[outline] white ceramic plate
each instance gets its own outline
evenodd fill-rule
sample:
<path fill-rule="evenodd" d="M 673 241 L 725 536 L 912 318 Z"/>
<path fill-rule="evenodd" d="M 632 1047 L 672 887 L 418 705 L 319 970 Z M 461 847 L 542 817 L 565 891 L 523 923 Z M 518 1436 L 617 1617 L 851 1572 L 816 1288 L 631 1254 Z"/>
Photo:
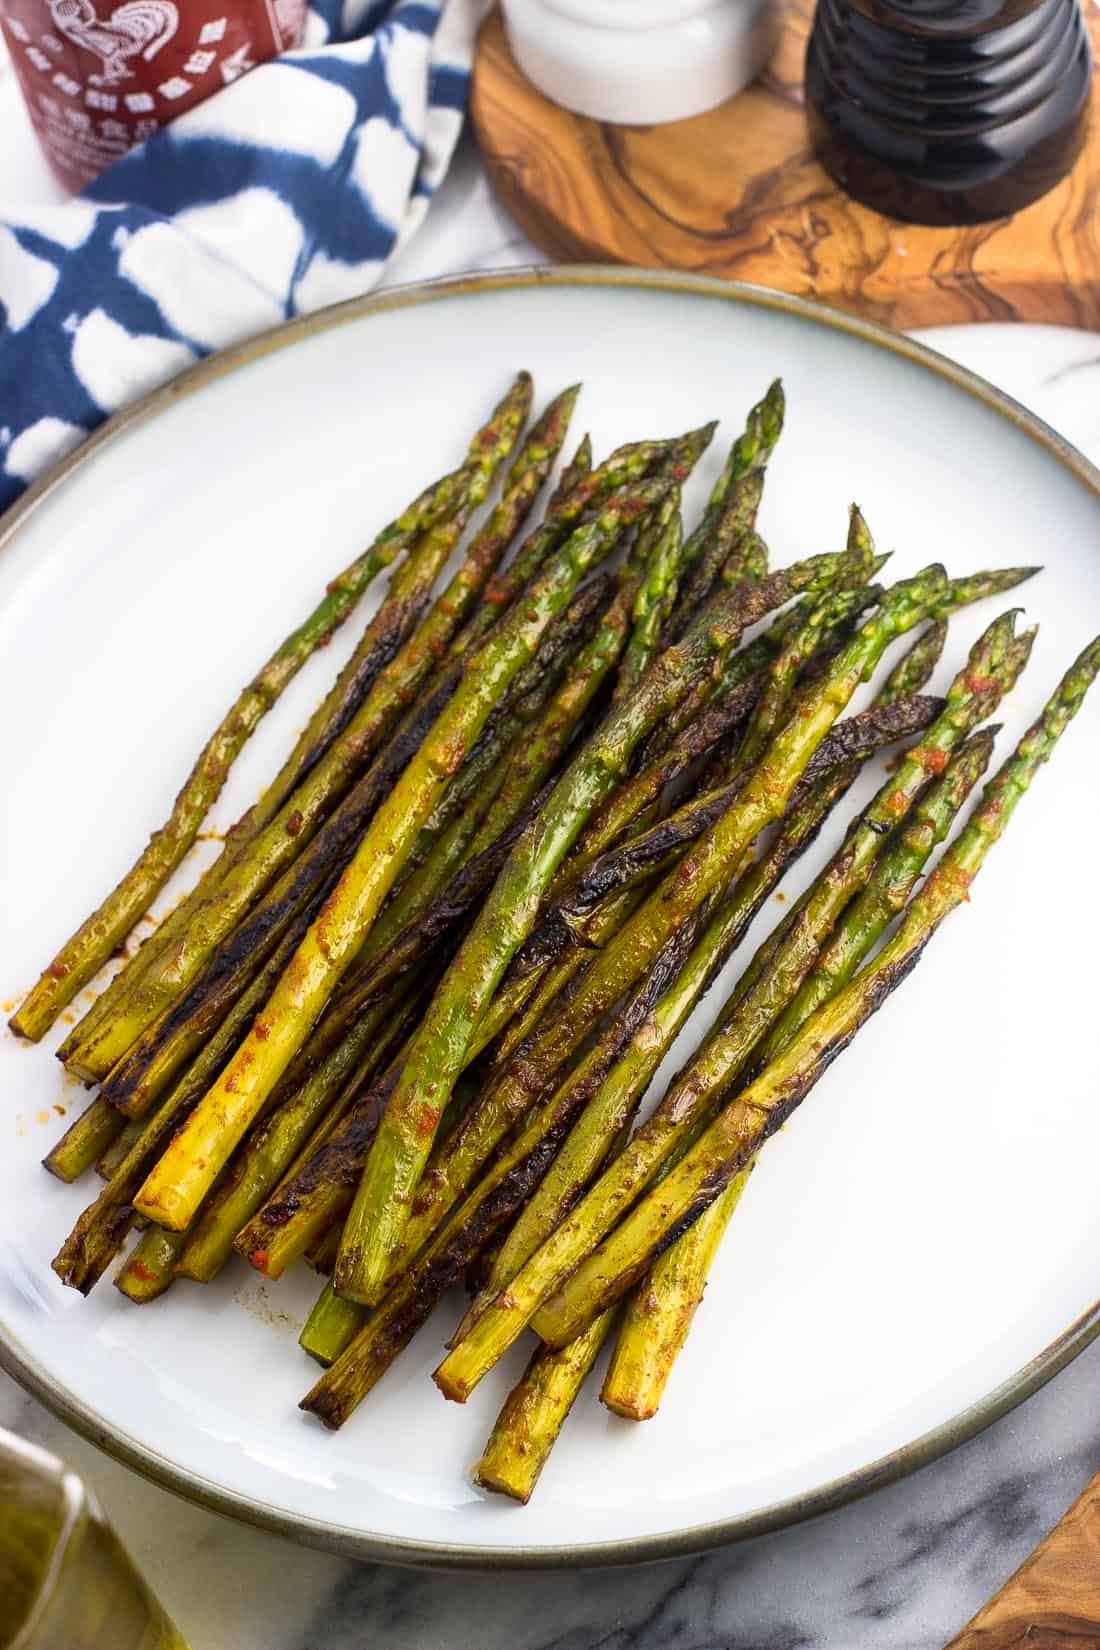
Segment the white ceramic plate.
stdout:
<path fill-rule="evenodd" d="M 314 1289 L 312 1273 L 264 1287 L 237 1265 L 212 1288 L 184 1285 L 140 1311 L 105 1284 L 87 1302 L 58 1285 L 47 1263 L 90 1190 L 58 1185 L 36 1165 L 82 1092 L 66 1085 L 48 1050 L 1 1040 L 5 1140 L 0 1179 L 8 1236 L 0 1260 L 4 1364 L 77 1426 L 144 1471 L 203 1502 L 324 1544 L 377 1556 L 444 1563 L 617 1561 L 690 1549 L 799 1518 L 909 1469 L 979 1428 L 1060 1367 L 1098 1328 L 1100 1112 L 1093 955 L 1100 900 L 1094 857 L 1100 703 L 1089 703 L 983 873 L 971 904 L 936 939 L 923 966 L 832 1071 L 765 1156 L 733 1228 L 659 1419 L 642 1427 L 615 1420 L 585 1396 L 526 1510 L 477 1492 L 465 1475 L 527 1348 L 484 1383 L 464 1410 L 446 1404 L 427 1380 L 455 1304 L 442 1311 L 340 1435 L 330 1435 L 295 1409 L 315 1370 L 294 1344 Z M 394 293 L 299 324 L 198 371 L 119 422 L 6 521 L 0 565 L 0 744 L 6 765 L 0 839 L 0 993 L 15 997 L 160 821 L 194 750 L 249 669 L 371 532 L 458 451 L 516 366 L 532 368 L 540 402 L 576 376 L 587 381 L 574 433 L 590 428 L 596 447 L 721 416 L 724 443 L 773 374 L 785 377 L 790 419 L 769 476 L 761 523 L 777 564 L 841 543 L 848 500 L 857 497 L 899 574 L 941 555 L 953 570 L 1042 560 L 1048 570 L 1019 596 L 1043 627 L 1031 668 L 1007 708 L 1001 755 L 1100 621 L 1100 477 L 1047 430 L 978 381 L 911 343 L 798 301 L 702 280 L 606 270 L 550 270 Z M 248 749 L 216 813 L 223 824 L 254 794 L 352 642 L 350 635 L 312 663 Z M 997 609 L 989 605 L 954 620 L 944 678 Z M 718 989 L 679 1045 L 680 1058 L 723 997 Z M 717 442 L 692 491 L 696 504 L 721 461 Z M 796 891 L 822 860 L 824 844 L 787 888 Z"/>

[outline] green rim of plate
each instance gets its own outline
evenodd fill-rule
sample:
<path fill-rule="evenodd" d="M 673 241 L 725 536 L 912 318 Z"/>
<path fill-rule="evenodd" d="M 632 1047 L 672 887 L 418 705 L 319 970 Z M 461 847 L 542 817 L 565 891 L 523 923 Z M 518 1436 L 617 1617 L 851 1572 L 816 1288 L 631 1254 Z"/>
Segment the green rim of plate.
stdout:
<path fill-rule="evenodd" d="M 1012 1410 L 1067 1366 L 1100 1334 L 1100 1299 L 1039 1354 L 989 1394 L 939 1426 L 851 1474 L 833 1480 L 808 1493 L 741 1515 L 659 1535 L 580 1545 L 479 1547 L 391 1538 L 349 1526 L 300 1517 L 229 1490 L 163 1456 L 121 1430 L 106 1426 L 94 1411 L 74 1397 L 11 1338 L 0 1339 L 0 1367 L 79 1434 L 143 1476 L 205 1508 L 316 1547 L 361 1559 L 424 1567 L 460 1569 L 546 1569 L 633 1564 L 690 1555 L 783 1529 L 847 1504 L 942 1457 Z M 877 324 L 803 299 L 748 284 L 677 272 L 596 265 L 556 265 L 463 275 L 391 289 L 293 320 L 206 359 L 114 417 L 39 481 L 0 520 L 0 551 L 7 547 L 37 508 L 105 447 L 226 373 L 325 330 L 374 315 L 457 297 L 496 291 L 564 287 L 659 290 L 781 312 L 866 342 L 938 377 L 993 410 L 1047 451 L 1100 502 L 1100 471 L 1051 428 L 1008 395 L 928 347 Z"/>

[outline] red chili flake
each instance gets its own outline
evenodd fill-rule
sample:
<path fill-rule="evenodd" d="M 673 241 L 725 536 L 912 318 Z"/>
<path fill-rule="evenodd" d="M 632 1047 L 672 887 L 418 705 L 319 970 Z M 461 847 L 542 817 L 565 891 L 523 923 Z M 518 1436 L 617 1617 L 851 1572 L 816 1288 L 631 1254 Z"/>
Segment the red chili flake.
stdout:
<path fill-rule="evenodd" d="M 299 833 L 302 827 L 303 821 L 303 816 L 300 810 L 296 809 L 290 814 L 286 822 L 286 831 L 289 836 L 296 837 Z"/>
<path fill-rule="evenodd" d="M 253 1029 L 257 1039 L 264 1041 L 268 1040 L 270 1036 L 270 1026 L 266 1023 L 258 1018 L 254 1025 Z"/>
<path fill-rule="evenodd" d="M 973 670 L 965 673 L 964 678 L 965 685 L 976 694 L 998 687 L 998 679 L 994 676 Z"/>
<path fill-rule="evenodd" d="M 928 748 L 917 746 L 910 753 L 911 758 L 922 766 L 927 773 L 937 776 L 943 772 L 949 760 L 948 753 L 942 749 Z"/>
<path fill-rule="evenodd" d="M 140 1260 L 135 1259 L 131 1263 L 131 1269 L 136 1276 L 144 1281 L 155 1281 L 157 1277 L 157 1273 Z"/>
<path fill-rule="evenodd" d="M 441 765 L 445 773 L 454 774 L 462 764 L 466 753 L 466 740 L 457 729 L 450 739 L 446 741 L 441 753 Z"/>
<path fill-rule="evenodd" d="M 46 972 L 50 978 L 60 981 L 66 978 L 69 971 L 68 966 L 59 961 L 54 961 L 49 967 Z"/>
<path fill-rule="evenodd" d="M 433 1137 L 438 1123 L 438 1110 L 429 1103 L 425 1102 L 420 1107 L 417 1115 L 416 1128 L 416 1134 L 419 1139 L 428 1139 Z"/>
<path fill-rule="evenodd" d="M 972 874 L 960 868 L 952 870 L 951 876 L 952 880 L 960 891 L 964 902 L 970 903 L 970 888 L 973 878 Z"/>
<path fill-rule="evenodd" d="M 265 1248 L 250 1251 L 247 1258 L 250 1264 L 254 1267 L 262 1271 L 266 1271 L 269 1255 L 269 1251 Z"/>
<path fill-rule="evenodd" d="M 938 865 L 932 874 L 926 887 L 938 882 L 956 888 L 965 902 L 969 903 L 970 897 L 969 891 L 973 875 L 960 867 L 946 863 Z"/>

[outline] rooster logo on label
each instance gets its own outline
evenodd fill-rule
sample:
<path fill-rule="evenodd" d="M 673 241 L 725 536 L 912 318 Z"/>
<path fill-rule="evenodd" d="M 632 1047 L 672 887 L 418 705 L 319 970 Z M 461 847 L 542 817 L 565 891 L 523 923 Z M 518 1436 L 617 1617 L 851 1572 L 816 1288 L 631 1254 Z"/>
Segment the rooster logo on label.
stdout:
<path fill-rule="evenodd" d="M 49 0 L 52 19 L 59 33 L 98 56 L 102 63 L 102 74 L 90 76 L 93 83 L 102 85 L 113 84 L 132 78 L 135 71 L 127 61 L 139 55 L 148 62 L 175 36 L 179 25 L 179 12 L 172 0 L 125 0 L 106 18 L 99 18 L 92 0 Z"/>

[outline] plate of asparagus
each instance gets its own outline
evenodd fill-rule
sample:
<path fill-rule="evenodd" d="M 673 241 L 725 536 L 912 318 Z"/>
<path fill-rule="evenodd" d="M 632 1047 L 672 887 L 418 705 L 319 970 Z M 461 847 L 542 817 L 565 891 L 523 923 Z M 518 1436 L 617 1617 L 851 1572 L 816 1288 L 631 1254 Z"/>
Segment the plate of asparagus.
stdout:
<path fill-rule="evenodd" d="M 562 269 L 440 283 L 342 307 L 217 358 L 110 425 L 0 523 L 0 703 L 8 777 L 0 873 L 8 1237 L 0 1263 L 3 1365 L 118 1456 L 209 1505 L 348 1552 L 440 1563 L 620 1561 L 690 1550 L 808 1516 L 949 1449 L 1051 1376 L 1100 1325 L 1100 1226 L 1089 1171 L 1100 1145 L 1089 938 L 1100 909 L 1093 858 L 1100 661 L 1100 478 L 1055 436 L 990 388 L 910 342 L 780 296 L 680 276 Z"/>

